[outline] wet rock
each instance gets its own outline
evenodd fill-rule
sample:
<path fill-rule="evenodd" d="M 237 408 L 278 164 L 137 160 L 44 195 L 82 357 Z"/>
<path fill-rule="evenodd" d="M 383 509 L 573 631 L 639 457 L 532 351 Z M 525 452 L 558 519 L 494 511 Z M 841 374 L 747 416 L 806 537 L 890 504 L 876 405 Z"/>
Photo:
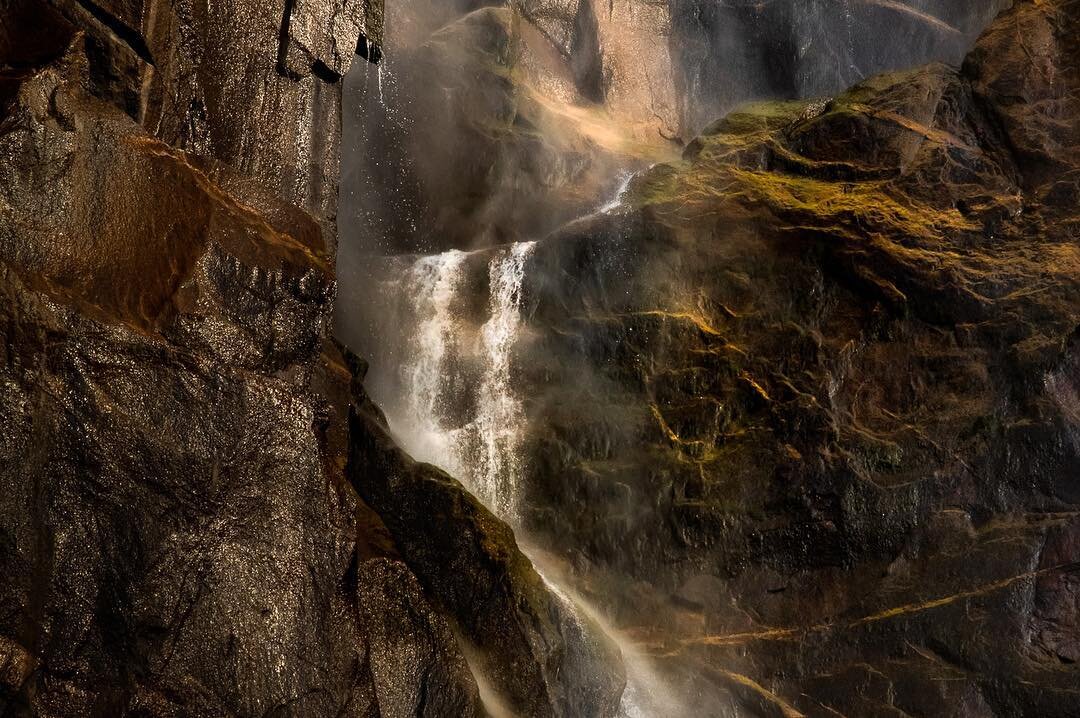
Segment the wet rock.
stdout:
<path fill-rule="evenodd" d="M 73 0 L 56 0 L 54 6 L 85 34 L 92 92 L 120 107 L 157 138 L 174 147 L 224 162 L 317 217 L 333 245 L 339 165 L 341 78 L 348 70 L 360 36 L 381 43 L 382 17 L 381 3 L 338 3 L 313 0 L 280 0 L 266 5 L 239 0 L 208 5 L 140 0 L 84 3 Z"/>
<path fill-rule="evenodd" d="M 357 579 L 360 589 L 359 607 L 366 637 L 370 646 L 370 663 L 381 715 L 385 718 L 416 716 L 439 718 L 446 716 L 480 716 L 476 685 L 446 621 L 431 609 L 416 578 L 402 564 L 384 559 L 374 559 L 361 564 Z"/>
<path fill-rule="evenodd" d="M 863 715 L 884 713 L 1069 715 L 1077 710 L 1069 628 L 1074 620 L 1073 514 L 1077 508 L 1076 329 L 1080 317 L 1075 192 L 1077 129 L 1061 119 L 1075 114 L 1078 13 L 1066 3 L 1021 2 L 997 19 L 959 70 L 939 64 L 874 77 L 824 101 L 756 103 L 732 112 L 688 145 L 682 162 L 656 168 L 631 183 L 621 209 L 568 225 L 537 244 L 525 277 L 524 328 L 512 379 L 530 419 L 526 524 L 569 552 L 583 551 L 600 576 L 624 572 L 649 582 L 677 608 L 671 620 L 644 615 L 628 600 L 619 615 L 665 635 L 671 663 L 713 678 L 751 712 Z M 685 591 L 703 573 L 728 583 L 727 591 Z M 677 616 L 698 611 L 702 625 Z"/>
<path fill-rule="evenodd" d="M 335 282 L 321 222 L 267 185 L 214 158 L 191 155 L 151 135 L 100 89 L 82 36 L 57 15 L 36 37 L 65 40 L 26 56 L 13 33 L 0 39 L 9 86 L 0 123 L 0 202 L 4 207 L 0 235 L 0 546 L 0 712 L 13 715 L 115 715 L 172 716 L 477 714 L 476 689 L 452 637 L 400 563 L 370 561 L 395 554 L 384 528 L 343 479 L 353 376 L 362 368 L 326 339 Z M 400 666 L 414 660 L 426 670 L 411 673 Z"/>
<path fill-rule="evenodd" d="M 690 138 L 707 124 L 745 101 L 802 98 L 833 94 L 870 75 L 933 61 L 958 64 L 979 33 L 1010 1 L 940 0 L 923 3 L 821 0 L 756 3 L 714 3 L 697 0 L 672 0 L 670 47 L 682 132 Z"/>
<path fill-rule="evenodd" d="M 381 423 L 364 411 L 354 411 L 350 420 L 352 437 L 347 474 L 356 491 L 382 516 L 402 556 L 439 608 L 454 620 L 456 629 L 475 653 L 474 664 L 515 714 L 526 716 L 615 716 L 625 681 L 618 648 L 585 616 L 547 586 L 517 547 L 511 528 L 496 518 L 452 478 L 433 466 L 416 463 L 393 444 Z"/>

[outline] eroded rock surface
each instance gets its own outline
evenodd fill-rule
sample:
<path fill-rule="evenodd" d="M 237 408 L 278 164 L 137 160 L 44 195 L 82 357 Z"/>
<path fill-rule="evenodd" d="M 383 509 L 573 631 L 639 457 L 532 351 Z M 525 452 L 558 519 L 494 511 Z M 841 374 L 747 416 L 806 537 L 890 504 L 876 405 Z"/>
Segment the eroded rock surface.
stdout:
<path fill-rule="evenodd" d="M 374 42 L 376 6 L 298 2 L 270 8 L 243 2 L 195 6 L 9 1 L 0 7 L 0 333 L 0 713 L 30 716 L 480 716 L 478 688 L 450 626 L 460 613 L 446 611 L 403 561 L 395 536 L 345 479 L 350 444 L 367 439 L 349 432 L 350 406 L 377 413 L 362 393 L 364 362 L 328 337 L 335 290 L 333 237 L 337 143 L 339 85 L 359 38 Z M 519 670 L 538 677 L 534 689 L 558 693 L 562 666 L 578 648 L 578 636 L 562 637 L 562 653 L 524 654 Z M 500 571 L 516 550 L 511 532 L 491 535 L 492 555 L 480 570 Z M 488 621 L 512 620 L 512 605 L 490 607 Z M 549 589 L 535 585 L 530 600 L 554 606 Z M 525 635 L 506 635 L 503 651 L 523 650 Z M 615 680 L 604 690 L 619 695 L 618 656 L 611 656 Z"/>
<path fill-rule="evenodd" d="M 562 544 L 582 576 L 631 574 L 654 587 L 625 580 L 612 603 L 633 626 L 660 615 L 650 648 L 674 663 L 685 661 L 731 691 L 750 715 L 1071 715 L 1077 711 L 1074 624 L 1080 426 L 1076 420 L 1076 334 L 1080 321 L 1080 255 L 1076 222 L 1080 137 L 1076 127 L 1080 14 L 1071 2 L 1020 2 L 991 25 L 959 71 L 940 64 L 874 77 L 831 99 L 746 106 L 709 127 L 687 147 L 683 162 L 656 168 L 632 184 L 623 210 L 582 220 L 539 242 L 525 276 L 529 325 L 515 381 L 531 415 L 531 527 Z"/>

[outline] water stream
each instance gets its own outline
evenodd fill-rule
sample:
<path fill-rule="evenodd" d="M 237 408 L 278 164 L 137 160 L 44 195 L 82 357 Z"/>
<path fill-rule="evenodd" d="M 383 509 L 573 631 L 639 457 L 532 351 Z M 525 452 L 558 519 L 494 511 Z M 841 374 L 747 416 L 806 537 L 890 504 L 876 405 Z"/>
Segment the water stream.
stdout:
<path fill-rule="evenodd" d="M 469 253 L 456 250 L 419 258 L 386 286 L 407 305 L 405 320 L 410 327 L 399 368 L 397 396 L 386 402 L 392 427 L 404 447 L 417 459 L 436 465 L 459 478 L 487 507 L 512 524 L 516 523 L 524 417 L 520 399 L 515 395 L 511 382 L 511 357 L 521 325 L 520 312 L 521 288 L 525 265 L 536 244 L 525 241 L 491 253 L 488 271 L 489 296 L 486 319 L 478 329 L 458 316 L 454 305 L 462 288 Z M 453 381 L 463 363 L 479 367 L 479 376 L 473 387 L 466 381 Z M 461 418 L 461 406 L 472 407 L 470 415 Z"/>

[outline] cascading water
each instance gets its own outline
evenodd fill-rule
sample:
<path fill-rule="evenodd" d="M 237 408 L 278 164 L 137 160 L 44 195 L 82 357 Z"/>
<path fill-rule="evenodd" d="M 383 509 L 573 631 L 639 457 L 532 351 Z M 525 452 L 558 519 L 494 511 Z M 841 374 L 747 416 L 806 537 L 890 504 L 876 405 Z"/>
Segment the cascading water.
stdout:
<path fill-rule="evenodd" d="M 389 285 L 408 306 L 413 329 L 407 340 L 399 374 L 399 393 L 406 399 L 396 414 L 390 413 L 391 424 L 403 445 L 416 458 L 439 466 L 461 479 L 475 496 L 511 525 L 519 524 L 518 504 L 522 471 L 522 445 L 526 419 L 520 398 L 516 395 L 511 372 L 512 356 L 522 328 L 521 309 L 523 279 L 536 242 L 521 242 L 493 252 L 488 264 L 488 288 L 487 317 L 479 329 L 458 317 L 456 303 L 464 286 L 470 253 L 454 250 L 417 259 Z M 564 582 L 554 579 L 558 572 L 545 567 L 541 552 L 521 545 L 555 596 L 572 608 L 574 613 L 604 631 L 622 650 L 627 672 L 627 683 L 619 710 L 619 718 L 646 718 L 688 715 L 642 655 Z M 456 375 L 455 364 L 472 360 L 480 365 L 478 384 L 471 390 L 447 378 Z M 472 416 L 464 422 L 454 413 L 461 404 L 474 407 Z M 453 396 L 454 387 L 472 396 Z"/>
<path fill-rule="evenodd" d="M 520 462 L 524 416 L 520 400 L 514 395 L 511 379 L 511 354 L 520 329 L 521 287 L 527 258 L 533 251 L 535 242 L 513 244 L 508 252 L 492 260 L 489 270 L 490 297 L 489 302 L 490 318 L 481 329 L 485 367 L 479 392 L 475 430 L 479 445 L 473 472 L 474 490 L 483 501 L 508 522 L 516 523 L 517 495 L 521 467 Z"/>
<path fill-rule="evenodd" d="M 521 287 L 527 260 L 535 247 L 535 242 L 521 242 L 494 253 L 488 266 L 489 286 L 488 317 L 478 332 L 455 316 L 453 304 L 461 285 L 468 253 L 455 250 L 418 259 L 394 284 L 402 299 L 408 303 L 413 326 L 400 372 L 401 394 L 406 400 L 389 418 L 400 440 L 415 458 L 440 466 L 461 479 L 475 495 L 504 520 L 516 524 L 517 495 L 521 470 L 521 444 L 524 427 L 524 415 L 520 399 L 515 395 L 511 377 L 511 357 L 520 329 Z M 476 389 L 462 388 L 472 396 L 453 396 L 447 382 L 455 362 L 472 360 L 481 367 Z M 463 422 L 454 412 L 462 405 L 474 406 L 473 415 Z"/>
<path fill-rule="evenodd" d="M 457 333 L 452 304 L 460 283 L 464 261 L 467 255 L 463 252 L 453 250 L 442 254 L 424 257 L 416 261 L 405 274 L 400 286 L 403 295 L 409 299 L 416 327 L 409 340 L 409 359 L 402 366 L 402 380 L 407 390 L 403 416 L 395 424 L 395 430 L 412 455 L 419 460 L 438 465 L 448 471 L 459 475 L 463 468 L 456 443 L 457 434 L 446 427 L 443 420 L 447 413 L 444 370 Z"/>
<path fill-rule="evenodd" d="M 630 183 L 636 174 L 632 172 L 626 172 L 620 176 L 620 181 L 613 198 L 599 208 L 599 212 L 604 213 L 612 212 L 621 206 L 623 198 L 629 187 Z"/>

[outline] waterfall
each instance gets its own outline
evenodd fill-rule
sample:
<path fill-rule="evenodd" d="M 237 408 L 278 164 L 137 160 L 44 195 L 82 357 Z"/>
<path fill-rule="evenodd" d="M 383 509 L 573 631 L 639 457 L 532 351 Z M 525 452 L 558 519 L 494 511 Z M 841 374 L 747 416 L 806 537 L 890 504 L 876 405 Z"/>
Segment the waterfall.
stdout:
<path fill-rule="evenodd" d="M 621 206 L 623 198 L 629 187 L 631 181 L 635 177 L 636 173 L 627 171 L 620 176 L 620 181 L 613 198 L 601 206 L 598 211 L 601 213 L 608 213 L 617 209 Z"/>
<path fill-rule="evenodd" d="M 479 329 L 458 317 L 456 305 L 470 254 L 455 250 L 420 258 L 392 284 L 412 314 L 411 330 L 400 374 L 403 414 L 390 420 L 401 441 L 415 458 L 436 464 L 462 480 L 472 493 L 504 520 L 517 525 L 525 415 L 512 380 L 511 359 L 522 330 L 521 316 L 522 286 L 527 263 L 536 242 L 524 242 L 494 251 L 488 263 L 489 292 L 486 319 Z M 645 657 L 548 566 L 540 549 L 520 544 L 550 591 L 569 608 L 578 622 L 587 618 L 621 648 L 627 672 L 627 683 L 619 709 L 618 718 L 652 718 L 693 714 L 673 694 Z M 481 368 L 473 389 L 457 380 L 458 364 L 473 361 Z M 463 407 L 473 407 L 466 421 L 456 415 Z"/>
<path fill-rule="evenodd" d="M 495 252 L 488 263 L 489 286 L 488 317 L 477 332 L 455 316 L 454 303 L 461 285 L 468 254 L 457 250 L 419 258 L 395 284 L 412 316 L 413 330 L 407 340 L 405 357 L 399 368 L 402 401 L 390 421 L 406 449 L 416 458 L 439 466 L 461 479 L 476 496 L 503 519 L 516 524 L 517 496 L 520 487 L 521 451 L 525 419 L 522 405 L 512 386 L 511 357 L 521 329 L 520 309 L 522 284 L 526 263 L 536 244 L 526 241 Z M 457 374 L 457 364 L 472 361 L 480 366 L 479 381 L 473 388 L 447 380 Z M 459 415 L 462 407 L 474 407 L 472 415 L 463 423 Z"/>
<path fill-rule="evenodd" d="M 524 416 L 520 400 L 514 394 L 510 373 L 511 354 L 521 327 L 520 312 L 521 288 L 526 260 L 536 246 L 534 242 L 514 244 L 503 256 L 494 258 L 489 266 L 489 304 L 490 318 L 481 329 L 485 363 L 484 373 L 479 392 L 475 423 L 479 446 L 474 467 L 474 489 L 481 499 L 505 520 L 515 524 L 521 465 L 521 447 L 524 425 Z"/>
<path fill-rule="evenodd" d="M 620 648 L 626 672 L 626 685 L 621 699 L 616 718 L 675 718 L 696 714 L 671 689 L 666 682 L 656 671 L 647 657 L 643 656 L 633 644 L 604 617 L 602 613 L 581 595 L 569 587 L 567 581 L 557 579 L 558 571 L 547 562 L 543 551 L 531 546 L 521 545 L 522 550 L 528 555 L 538 574 L 550 591 L 573 610 L 574 615 L 586 617 Z"/>
<path fill-rule="evenodd" d="M 458 326 L 454 316 L 452 304 L 461 282 L 466 253 L 454 250 L 445 253 L 421 258 L 410 267 L 399 286 L 410 304 L 416 327 L 408 341 L 408 357 L 401 367 L 402 383 L 405 390 L 404 416 L 395 422 L 395 428 L 406 447 L 416 459 L 435 464 L 456 475 L 461 475 L 460 453 L 456 447 L 457 433 L 446 426 L 445 421 L 452 398 L 445 395 L 447 367 L 458 339 Z"/>

